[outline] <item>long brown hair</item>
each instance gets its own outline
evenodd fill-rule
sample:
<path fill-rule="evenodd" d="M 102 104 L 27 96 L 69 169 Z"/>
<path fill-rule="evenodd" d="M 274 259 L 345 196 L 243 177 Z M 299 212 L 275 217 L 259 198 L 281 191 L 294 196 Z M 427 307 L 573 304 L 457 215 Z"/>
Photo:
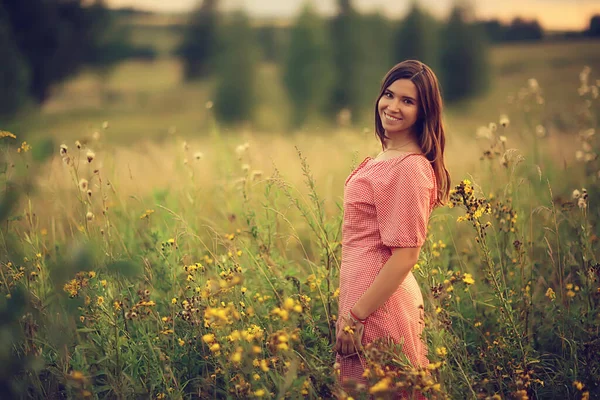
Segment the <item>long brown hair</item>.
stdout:
<path fill-rule="evenodd" d="M 416 123 L 418 143 L 422 152 L 430 162 L 434 171 L 438 187 L 437 205 L 442 205 L 447 201 L 451 183 L 450 176 L 445 166 L 444 156 L 445 142 L 445 133 L 442 118 L 443 103 L 438 80 L 434 73 L 427 65 L 415 60 L 406 60 L 394 66 L 384 77 L 379 95 L 375 104 L 375 132 L 383 147 L 385 139 L 389 139 L 385 134 L 378 108 L 378 103 L 387 88 L 398 79 L 410 79 L 415 85 L 419 94 L 419 106 L 418 119 Z"/>

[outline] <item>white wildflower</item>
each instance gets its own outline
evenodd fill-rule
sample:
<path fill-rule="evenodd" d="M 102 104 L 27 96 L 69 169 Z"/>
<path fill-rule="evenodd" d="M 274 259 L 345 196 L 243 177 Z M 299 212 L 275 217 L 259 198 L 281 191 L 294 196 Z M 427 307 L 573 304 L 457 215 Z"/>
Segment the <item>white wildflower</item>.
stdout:
<path fill-rule="evenodd" d="M 583 198 L 579 198 L 577 203 L 579 208 L 582 209 L 588 208 L 587 207 L 587 203 L 585 199 Z"/>
<path fill-rule="evenodd" d="M 109 123 L 108 121 L 104 121 L 102 125 L 103 130 L 104 129 L 108 129 L 109 127 Z"/>
<path fill-rule="evenodd" d="M 204 156 L 202 152 L 195 152 L 194 155 L 195 160 L 201 160 Z"/>
<path fill-rule="evenodd" d="M 86 155 L 86 156 L 88 163 L 90 163 L 94 160 L 95 156 L 95 153 L 93 151 L 89 150 L 88 151 Z"/>
<path fill-rule="evenodd" d="M 60 154 L 61 156 L 65 156 L 66 155 L 68 150 L 68 146 L 64 145 L 66 144 L 61 144 L 60 147 Z"/>
<path fill-rule="evenodd" d="M 244 172 L 248 172 L 250 170 L 250 166 L 247 164 L 243 164 L 241 167 Z"/>
<path fill-rule="evenodd" d="M 506 127 L 509 125 L 510 121 L 507 115 L 504 114 L 500 116 L 499 122 L 502 127 Z"/>
<path fill-rule="evenodd" d="M 506 143 L 507 141 L 507 140 L 506 136 L 502 135 L 500 136 L 499 137 L 499 141 L 502 143 Z"/>
<path fill-rule="evenodd" d="M 86 219 L 89 221 L 93 220 L 94 216 L 94 214 L 90 211 L 88 211 L 86 215 Z"/>
<path fill-rule="evenodd" d="M 493 122 L 491 122 L 488 127 L 491 132 L 494 133 L 497 131 L 497 124 Z"/>
<path fill-rule="evenodd" d="M 211 101 L 207 101 L 205 104 L 206 109 L 212 109 L 214 105 L 215 104 Z"/>
<path fill-rule="evenodd" d="M 546 130 L 544 126 L 542 125 L 537 125 L 536 128 L 536 136 L 540 138 L 542 138 L 546 136 Z"/>
<path fill-rule="evenodd" d="M 538 81 L 534 78 L 530 78 L 528 81 L 529 88 L 534 92 L 536 92 L 539 90 L 539 86 Z"/>
<path fill-rule="evenodd" d="M 81 149 L 82 147 L 82 145 L 80 141 L 78 140 L 75 141 L 75 147 L 76 145 L 77 149 Z"/>
<path fill-rule="evenodd" d="M 79 186 L 80 190 L 85 191 L 87 191 L 88 187 L 88 181 L 86 179 L 82 178 L 79 182 Z"/>
<path fill-rule="evenodd" d="M 575 189 L 572 193 L 572 199 L 579 199 L 581 196 L 581 194 L 579 190 Z"/>
<path fill-rule="evenodd" d="M 484 126 L 480 126 L 477 130 L 476 133 L 476 137 L 479 138 L 491 139 L 492 137 L 492 132 L 488 127 Z"/>
<path fill-rule="evenodd" d="M 259 170 L 253 170 L 251 174 L 251 179 L 254 180 L 259 178 L 263 175 L 263 171 Z"/>

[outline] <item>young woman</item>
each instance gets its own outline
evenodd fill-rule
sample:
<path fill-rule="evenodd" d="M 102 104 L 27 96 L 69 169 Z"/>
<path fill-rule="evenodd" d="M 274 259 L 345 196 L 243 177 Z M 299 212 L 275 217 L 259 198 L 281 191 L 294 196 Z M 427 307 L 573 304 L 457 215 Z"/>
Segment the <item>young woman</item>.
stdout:
<path fill-rule="evenodd" d="M 422 294 L 411 270 L 418 261 L 420 249 L 426 238 L 429 215 L 434 207 L 445 202 L 449 194 L 450 178 L 444 164 L 445 135 L 441 117 L 442 101 L 438 81 L 432 70 L 421 62 L 410 60 L 395 65 L 385 76 L 375 107 L 375 122 L 376 134 L 382 145 L 382 152 L 375 158 L 367 157 L 350 175 L 345 182 L 342 256 L 339 307 L 335 348 L 340 369 L 340 379 L 343 386 L 353 380 L 358 383 L 365 383 L 361 347 L 379 338 L 388 338 L 402 345 L 403 352 L 414 366 L 426 366 L 428 362 L 426 346 L 421 337 L 424 323 Z"/>

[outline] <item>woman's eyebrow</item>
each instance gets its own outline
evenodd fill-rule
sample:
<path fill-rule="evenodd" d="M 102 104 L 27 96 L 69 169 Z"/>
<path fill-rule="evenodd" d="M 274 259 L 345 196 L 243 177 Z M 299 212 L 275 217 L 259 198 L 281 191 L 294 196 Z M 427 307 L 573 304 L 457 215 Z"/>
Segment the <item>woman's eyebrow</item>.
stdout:
<path fill-rule="evenodd" d="M 413 101 L 416 101 L 416 99 L 412 97 L 407 95 L 402 95 L 404 96 L 400 96 L 406 99 L 409 99 Z M 391 89 L 387 89 L 385 90 L 395 96 L 397 94 L 395 93 L 391 90 Z"/>

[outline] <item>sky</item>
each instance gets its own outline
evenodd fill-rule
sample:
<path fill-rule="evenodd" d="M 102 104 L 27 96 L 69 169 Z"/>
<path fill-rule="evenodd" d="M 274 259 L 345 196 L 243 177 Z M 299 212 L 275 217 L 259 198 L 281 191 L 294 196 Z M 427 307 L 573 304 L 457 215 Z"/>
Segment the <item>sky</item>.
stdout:
<path fill-rule="evenodd" d="M 595 14 L 600 14 L 600 0 L 469 0 L 474 5 L 477 17 L 481 19 L 497 18 L 507 22 L 515 16 L 527 18 L 536 18 L 546 30 L 580 30 L 587 27 L 591 16 Z M 225 9 L 241 8 L 247 10 L 251 16 L 262 17 L 293 17 L 306 1 L 311 1 L 319 11 L 325 14 L 334 14 L 337 0 L 222 0 Z M 134 7 L 147 10 L 165 12 L 184 12 L 189 11 L 198 4 L 200 0 L 106 0 L 111 7 Z M 353 3 L 357 9 L 367 12 L 372 11 L 379 11 L 393 18 L 400 17 L 410 8 L 411 0 L 354 0 Z M 447 14 L 454 0 L 422 0 L 419 2 L 433 14 L 442 18 Z"/>

